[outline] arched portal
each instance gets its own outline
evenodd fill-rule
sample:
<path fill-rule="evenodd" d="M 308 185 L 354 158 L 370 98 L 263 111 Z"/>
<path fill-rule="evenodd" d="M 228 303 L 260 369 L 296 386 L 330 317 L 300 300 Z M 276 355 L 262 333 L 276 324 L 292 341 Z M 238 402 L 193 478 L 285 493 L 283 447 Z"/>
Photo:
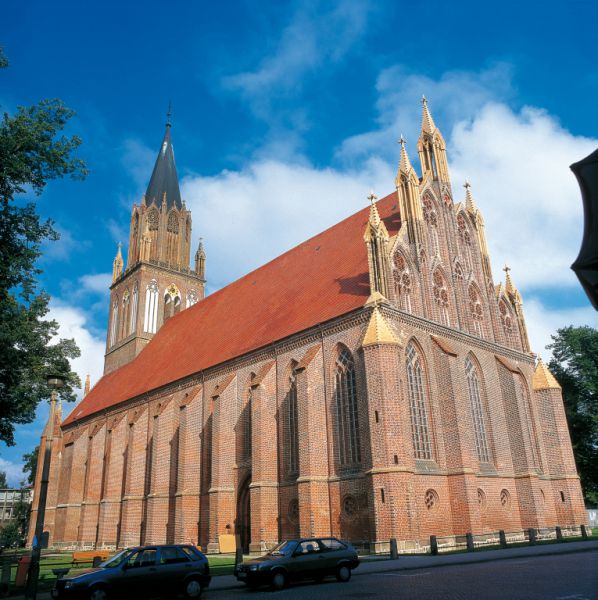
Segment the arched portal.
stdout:
<path fill-rule="evenodd" d="M 248 553 L 251 539 L 251 518 L 250 495 L 250 491 L 249 486 L 251 482 L 251 475 L 248 475 L 240 487 L 238 492 L 237 509 L 236 532 L 240 538 L 240 542 L 243 553 Z"/>

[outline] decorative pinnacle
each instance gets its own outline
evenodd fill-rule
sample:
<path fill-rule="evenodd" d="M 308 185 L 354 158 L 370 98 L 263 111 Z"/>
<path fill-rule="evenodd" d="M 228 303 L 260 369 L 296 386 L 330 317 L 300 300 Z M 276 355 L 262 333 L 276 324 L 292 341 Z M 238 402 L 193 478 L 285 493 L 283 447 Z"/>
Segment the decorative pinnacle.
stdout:
<path fill-rule="evenodd" d="M 505 266 L 502 270 L 505 272 L 507 277 L 509 276 L 509 272 L 512 270 L 509 266 L 505 264 Z"/>
<path fill-rule="evenodd" d="M 467 191 L 471 187 L 470 183 L 466 180 L 463 186 Z"/>
<path fill-rule="evenodd" d="M 368 196 L 368 201 L 369 199 L 371 203 L 370 212 L 370 216 L 369 220 L 370 224 L 377 228 L 381 224 L 381 220 L 375 201 L 377 197 L 372 190 Z"/>
<path fill-rule="evenodd" d="M 368 195 L 367 199 L 370 200 L 371 204 L 374 205 L 375 201 L 379 198 L 374 194 L 373 190 L 370 190 L 370 194 Z"/>
<path fill-rule="evenodd" d="M 470 183 L 466 180 L 463 186 L 466 191 L 466 206 L 467 210 L 471 213 L 475 213 L 476 209 L 473 197 L 471 191 L 471 187 Z"/>
<path fill-rule="evenodd" d="M 402 134 L 399 140 L 401 147 L 400 156 L 399 173 L 409 174 L 413 170 L 405 147 L 406 141 Z"/>
<path fill-rule="evenodd" d="M 422 103 L 423 107 L 422 114 L 422 132 L 427 132 L 425 133 L 432 134 L 437 129 L 428 107 L 428 103 L 426 97 L 422 95 Z"/>
<path fill-rule="evenodd" d="M 167 127 L 171 127 L 172 123 L 171 124 L 172 108 L 172 103 L 173 102 L 169 101 L 167 116 L 167 121 L 166 125 Z"/>

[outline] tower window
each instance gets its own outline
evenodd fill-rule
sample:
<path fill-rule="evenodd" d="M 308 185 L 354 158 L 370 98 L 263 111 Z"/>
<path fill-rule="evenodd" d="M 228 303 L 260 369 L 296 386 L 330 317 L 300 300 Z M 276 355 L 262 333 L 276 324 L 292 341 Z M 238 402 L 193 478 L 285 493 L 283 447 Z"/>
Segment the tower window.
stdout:
<path fill-rule="evenodd" d="M 148 285 L 146 289 L 145 314 L 144 317 L 144 332 L 151 333 L 155 333 L 157 328 L 158 302 L 158 284 L 156 280 L 152 280 Z"/>

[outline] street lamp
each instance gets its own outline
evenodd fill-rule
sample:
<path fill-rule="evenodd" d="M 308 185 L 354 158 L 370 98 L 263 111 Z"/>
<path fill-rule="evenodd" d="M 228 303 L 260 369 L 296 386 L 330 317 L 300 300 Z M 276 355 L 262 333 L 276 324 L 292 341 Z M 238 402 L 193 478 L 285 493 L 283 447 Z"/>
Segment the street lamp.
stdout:
<path fill-rule="evenodd" d="M 40 483 L 38 507 L 35 531 L 32 544 L 31 560 L 29 570 L 27 586 L 27 598 L 36 599 L 38 578 L 40 567 L 41 549 L 44 525 L 46 503 L 49 475 L 51 460 L 51 452 L 54 434 L 55 408 L 58 391 L 64 384 L 64 377 L 57 374 L 52 374 L 47 376 L 47 385 L 51 390 L 49 424 L 45 442 L 42 472 Z"/>

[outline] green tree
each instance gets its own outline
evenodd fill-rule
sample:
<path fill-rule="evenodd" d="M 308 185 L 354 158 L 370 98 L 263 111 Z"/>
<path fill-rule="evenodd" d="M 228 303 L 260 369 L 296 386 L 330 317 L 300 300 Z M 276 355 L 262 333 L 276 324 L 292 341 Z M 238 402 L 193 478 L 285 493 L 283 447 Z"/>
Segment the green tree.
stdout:
<path fill-rule="evenodd" d="M 6 473 L 2 471 L 0 471 L 0 489 L 7 488 L 8 488 L 7 478 L 6 477 Z"/>
<path fill-rule="evenodd" d="M 71 370 L 69 360 L 80 355 L 74 340 L 57 339 L 58 323 L 47 319 L 49 295 L 37 287 L 37 278 L 41 272 L 35 263 L 41 254 L 41 242 L 60 238 L 51 220 L 42 221 L 36 212 L 35 203 L 22 199 L 26 193 L 41 194 L 49 180 L 70 176 L 79 180 L 88 174 L 82 160 L 72 155 L 82 142 L 77 136 L 65 137 L 61 133 L 74 113 L 58 100 L 43 100 L 31 107 L 18 107 L 13 116 L 4 111 L 0 125 L 0 440 L 9 445 L 14 445 L 14 424 L 33 422 L 38 402 L 50 395 L 45 381 L 48 375 L 55 372 L 64 375 L 66 383 L 59 393 L 63 400 L 70 401 L 75 399 L 74 388 L 80 385 L 77 375 Z M 0 48 L 0 68 L 9 64 Z"/>
<path fill-rule="evenodd" d="M 554 342 L 546 347 L 552 350 L 553 358 L 548 365 L 562 388 L 564 404 L 577 466 L 587 506 L 598 507 L 598 330 L 588 326 L 576 327 L 570 326 L 557 330 L 557 335 L 551 336 Z"/>
<path fill-rule="evenodd" d="M 39 445 L 34 448 L 32 452 L 24 454 L 22 458 L 24 463 L 23 468 L 23 472 L 26 476 L 26 478 L 22 483 L 23 486 L 28 485 L 34 485 L 37 469 L 38 458 L 39 450 Z"/>
<path fill-rule="evenodd" d="M 0 547 L 4 547 L 19 546 L 23 544 L 23 538 L 20 525 L 16 520 L 10 520 L 0 528 Z"/>

